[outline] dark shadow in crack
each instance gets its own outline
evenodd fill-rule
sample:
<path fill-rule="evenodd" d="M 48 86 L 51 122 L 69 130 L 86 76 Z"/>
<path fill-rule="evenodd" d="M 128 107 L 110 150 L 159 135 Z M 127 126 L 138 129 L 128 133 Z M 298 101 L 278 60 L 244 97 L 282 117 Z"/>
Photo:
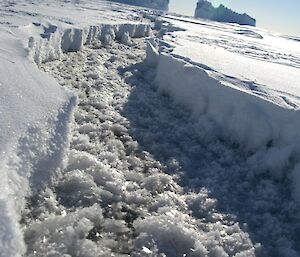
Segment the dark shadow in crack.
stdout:
<path fill-rule="evenodd" d="M 272 180 L 268 177 L 263 175 L 256 175 L 254 170 L 247 163 L 247 155 L 242 149 L 214 136 L 214 128 L 205 117 L 195 120 L 189 111 L 182 106 L 177 105 L 166 95 L 159 94 L 153 85 L 156 71 L 150 69 L 145 63 L 141 62 L 132 66 L 118 69 L 120 74 L 132 88 L 128 101 L 124 106 L 122 114 L 130 121 L 130 132 L 142 149 L 150 153 L 166 167 L 166 172 L 170 174 L 180 174 L 180 184 L 185 190 L 199 192 L 200 188 L 205 188 L 210 192 L 210 196 L 218 201 L 218 211 L 228 215 L 228 221 L 238 222 L 243 230 L 248 232 L 253 243 L 258 243 L 262 245 L 257 252 L 257 256 L 300 256 L 300 212 L 299 207 L 292 199 L 285 183 Z M 202 219 L 194 208 L 190 207 L 195 218 Z"/>

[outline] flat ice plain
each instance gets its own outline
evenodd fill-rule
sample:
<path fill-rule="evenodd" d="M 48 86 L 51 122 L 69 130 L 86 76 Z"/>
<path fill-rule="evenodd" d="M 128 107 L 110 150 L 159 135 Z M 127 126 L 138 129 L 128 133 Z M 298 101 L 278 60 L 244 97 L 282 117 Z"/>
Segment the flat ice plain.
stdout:
<path fill-rule="evenodd" d="M 33 1 L 20 0 L 0 2 L 0 153 L 0 191 L 0 256 L 206 256 L 210 257 L 277 256 L 300 257 L 300 146 L 299 82 L 300 78 L 300 39 L 271 33 L 257 28 L 197 20 L 104 1 Z"/>

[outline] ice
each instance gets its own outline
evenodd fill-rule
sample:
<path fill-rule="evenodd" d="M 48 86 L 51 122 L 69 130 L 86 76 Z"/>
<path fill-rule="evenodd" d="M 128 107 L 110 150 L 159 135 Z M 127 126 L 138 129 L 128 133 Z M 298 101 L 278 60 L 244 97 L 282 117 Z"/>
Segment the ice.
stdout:
<path fill-rule="evenodd" d="M 236 23 L 242 25 L 256 26 L 256 20 L 245 13 L 244 14 L 240 14 L 235 12 L 221 4 L 219 7 L 215 8 L 209 1 L 205 0 L 198 0 L 197 6 L 195 12 L 195 17 L 197 18 L 201 18 L 208 19 L 220 22 L 227 22 Z"/>
<path fill-rule="evenodd" d="M 1 256 L 225 256 L 235 257 L 250 256 L 294 257 L 299 255 L 299 175 L 299 102 L 298 97 L 299 43 L 296 39 L 273 34 L 260 29 L 167 15 L 162 12 L 103 1 L 35 1 L 19 0 L 0 4 L 0 41 L 1 125 L 0 145 L 1 153 L 0 240 Z"/>

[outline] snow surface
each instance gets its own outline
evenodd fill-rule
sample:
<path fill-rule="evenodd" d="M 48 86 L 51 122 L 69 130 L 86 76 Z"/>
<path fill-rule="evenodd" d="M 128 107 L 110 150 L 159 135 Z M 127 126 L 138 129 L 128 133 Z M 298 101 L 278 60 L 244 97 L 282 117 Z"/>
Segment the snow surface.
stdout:
<path fill-rule="evenodd" d="M 0 239 L 1 256 L 17 256 L 25 250 L 19 225 L 20 213 L 25 204 L 25 197 L 29 192 L 38 190 L 50 181 L 55 173 L 63 166 L 63 162 L 68 143 L 69 127 L 76 101 L 75 95 L 67 90 L 61 89 L 53 79 L 38 70 L 37 64 L 39 65 L 43 62 L 60 58 L 64 52 L 80 50 L 84 44 L 93 42 L 95 38 L 100 39 L 99 44 L 108 45 L 114 40 L 130 40 L 129 37 L 143 37 L 150 33 L 150 26 L 144 23 L 135 21 L 139 17 L 127 7 L 121 15 L 112 3 L 103 2 L 98 9 L 89 3 L 76 3 L 56 1 L 49 3 L 36 1 L 33 3 L 29 1 L 2 1 L 0 15 L 0 54 L 1 58 L 0 71 L 1 100 L 0 105 L 0 113 L 1 117 L 0 132 L 1 173 L 2 179 L 0 184 L 1 192 L 1 201 L 0 214 L 1 224 Z M 114 13 L 118 13 L 118 17 L 114 18 Z M 127 38 L 123 39 L 126 32 Z"/>
<path fill-rule="evenodd" d="M 1 138 L 0 256 L 216 256 L 266 256 L 295 257 L 300 255 L 300 207 L 299 138 L 299 94 L 297 84 L 299 73 L 299 42 L 293 38 L 270 34 L 263 30 L 173 16 L 163 17 L 161 13 L 104 1 L 34 1 L 3 1 L 0 5 L 0 81 L 2 90 L 0 107 L 1 121 Z M 261 68 L 268 76 L 261 75 Z M 158 30 L 152 32 L 150 26 Z M 191 47 L 199 50 L 191 52 Z"/>
<path fill-rule="evenodd" d="M 156 56 L 157 69 L 156 84 L 159 90 L 168 94 L 177 102 L 189 108 L 197 118 L 205 117 L 214 123 L 216 134 L 243 147 L 248 151 L 255 153 L 249 162 L 256 163 L 262 173 L 268 173 L 275 178 L 286 179 L 290 180 L 290 187 L 295 198 L 300 201 L 298 191 L 299 185 L 299 173 L 297 168 L 299 161 L 298 153 L 299 127 L 299 85 L 300 77 L 299 66 L 300 46 L 299 42 L 271 34 L 259 29 L 241 29 L 241 27 L 216 23 L 199 22 L 191 19 L 169 16 L 164 19 L 167 33 L 164 38 L 164 48 L 158 57 L 156 53 L 150 54 L 152 60 Z"/>

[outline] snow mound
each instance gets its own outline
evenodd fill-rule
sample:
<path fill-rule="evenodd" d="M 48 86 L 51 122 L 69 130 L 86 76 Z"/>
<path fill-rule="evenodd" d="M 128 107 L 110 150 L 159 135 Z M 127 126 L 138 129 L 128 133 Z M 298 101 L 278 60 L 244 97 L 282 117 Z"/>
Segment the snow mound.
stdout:
<path fill-rule="evenodd" d="M 195 11 L 195 17 L 197 18 L 201 18 L 222 22 L 236 23 L 242 25 L 256 26 L 256 20 L 245 13 L 244 14 L 240 14 L 235 12 L 221 4 L 219 7 L 215 8 L 213 6 L 209 1 L 205 0 L 199 0 Z"/>

